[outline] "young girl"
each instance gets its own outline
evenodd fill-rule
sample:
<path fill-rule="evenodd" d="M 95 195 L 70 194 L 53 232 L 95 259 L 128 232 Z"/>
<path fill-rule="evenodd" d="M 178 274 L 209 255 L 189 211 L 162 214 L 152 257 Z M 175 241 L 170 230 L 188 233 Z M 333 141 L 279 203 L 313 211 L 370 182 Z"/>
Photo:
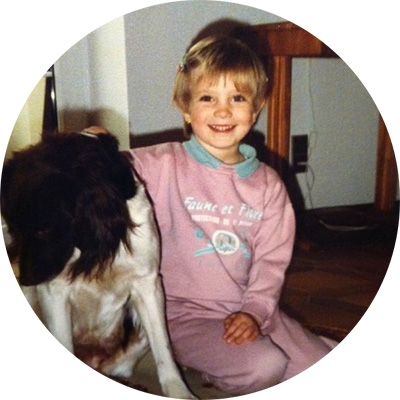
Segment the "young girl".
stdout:
<path fill-rule="evenodd" d="M 228 394 L 245 394 L 264 389 L 296 375 L 322 358 L 334 347 L 335 343 L 312 334 L 279 310 L 278 305 L 286 269 L 291 259 L 295 228 L 294 215 L 285 187 L 275 171 L 258 161 L 254 149 L 241 143 L 252 127 L 265 101 L 267 78 L 262 64 L 253 52 L 241 42 L 224 38 L 208 38 L 193 46 L 179 65 L 174 88 L 174 102 L 183 115 L 186 131 L 190 133 L 190 139 L 183 143 L 170 143 L 132 150 L 135 168 L 144 181 L 153 203 L 162 238 L 162 254 L 161 271 L 166 292 L 168 324 L 174 352 L 178 362 L 202 372 L 205 379 Z"/>

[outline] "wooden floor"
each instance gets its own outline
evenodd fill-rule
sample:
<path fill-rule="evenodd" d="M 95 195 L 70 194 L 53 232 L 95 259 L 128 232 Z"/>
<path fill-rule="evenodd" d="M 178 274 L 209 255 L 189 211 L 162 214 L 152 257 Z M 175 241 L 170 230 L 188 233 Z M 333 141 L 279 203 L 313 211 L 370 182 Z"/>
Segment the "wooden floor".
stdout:
<path fill-rule="evenodd" d="M 369 207 L 352 207 L 351 209 L 343 208 L 316 210 L 303 214 L 299 222 L 300 229 L 292 262 L 289 268 L 280 307 L 316 333 L 324 335 L 342 341 L 362 317 L 374 298 L 386 273 L 393 251 L 398 226 L 398 208 L 391 213 L 385 215 L 377 214 Z M 150 353 L 139 366 L 135 381 L 129 386 L 152 393 L 161 395 L 153 362 Z M 199 398 L 214 399 L 230 397 L 210 385 L 204 385 L 199 372 L 185 368 L 184 375 L 189 385 Z"/>
<path fill-rule="evenodd" d="M 317 333 L 324 334 L 340 341 L 348 334 L 361 318 L 373 300 L 382 282 L 390 262 L 396 238 L 398 221 L 398 207 L 392 212 L 383 215 L 374 211 L 373 207 L 361 207 L 326 209 L 315 210 L 304 214 L 299 221 L 300 230 L 291 265 L 288 272 L 280 306 L 289 314 Z"/>

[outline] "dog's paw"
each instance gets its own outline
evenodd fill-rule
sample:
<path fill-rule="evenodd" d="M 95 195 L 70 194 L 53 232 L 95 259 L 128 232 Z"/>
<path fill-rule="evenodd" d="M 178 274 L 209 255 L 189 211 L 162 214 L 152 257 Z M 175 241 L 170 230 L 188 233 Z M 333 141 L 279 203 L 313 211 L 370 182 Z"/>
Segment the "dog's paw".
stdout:
<path fill-rule="evenodd" d="M 182 399 L 197 399 L 197 397 L 193 395 L 182 381 L 171 381 L 164 385 L 163 386 L 163 391 L 165 395 L 171 398 Z"/>
<path fill-rule="evenodd" d="M 124 379 L 129 379 L 132 375 L 132 364 L 130 363 L 125 363 L 127 364 L 121 363 L 116 364 L 114 363 L 108 363 L 106 362 L 100 366 L 100 372 L 104 374 L 105 375 L 115 378 Z"/>

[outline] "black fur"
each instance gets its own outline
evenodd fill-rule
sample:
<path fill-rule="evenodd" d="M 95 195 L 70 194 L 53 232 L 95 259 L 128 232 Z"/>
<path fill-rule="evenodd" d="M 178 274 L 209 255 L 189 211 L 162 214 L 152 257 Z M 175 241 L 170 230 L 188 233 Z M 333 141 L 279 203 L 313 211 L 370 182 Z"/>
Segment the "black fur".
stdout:
<path fill-rule="evenodd" d="M 136 191 L 131 164 L 124 154 L 118 150 L 118 142 L 112 135 L 104 134 L 89 137 L 79 134 L 68 134 L 51 137 L 27 149 L 17 153 L 4 164 L 1 185 L 1 212 L 7 224 L 19 257 L 20 273 L 20 283 L 26 286 L 35 285 L 52 279 L 61 272 L 72 255 L 74 247 L 80 248 L 81 255 L 72 268 L 71 277 L 73 279 L 80 275 L 91 277 L 98 275 L 112 263 L 121 241 L 128 247 L 128 230 L 135 228 L 128 212 L 126 200 L 133 197 Z"/>

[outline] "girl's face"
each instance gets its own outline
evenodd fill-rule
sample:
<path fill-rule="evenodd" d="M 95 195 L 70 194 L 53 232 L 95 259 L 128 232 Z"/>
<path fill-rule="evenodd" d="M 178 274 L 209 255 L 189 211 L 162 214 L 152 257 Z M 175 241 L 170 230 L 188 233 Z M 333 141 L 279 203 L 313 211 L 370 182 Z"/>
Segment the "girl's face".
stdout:
<path fill-rule="evenodd" d="M 192 89 L 191 100 L 187 111 L 183 113 L 186 122 L 190 123 L 192 127 L 193 133 L 200 144 L 211 154 L 218 159 L 227 164 L 233 164 L 244 160 L 239 151 L 239 146 L 242 140 L 247 134 L 256 120 L 258 111 L 254 109 L 253 102 L 253 96 L 238 91 L 232 79 L 228 75 L 220 77 L 217 81 L 213 82 L 203 79 L 198 82 Z"/>

